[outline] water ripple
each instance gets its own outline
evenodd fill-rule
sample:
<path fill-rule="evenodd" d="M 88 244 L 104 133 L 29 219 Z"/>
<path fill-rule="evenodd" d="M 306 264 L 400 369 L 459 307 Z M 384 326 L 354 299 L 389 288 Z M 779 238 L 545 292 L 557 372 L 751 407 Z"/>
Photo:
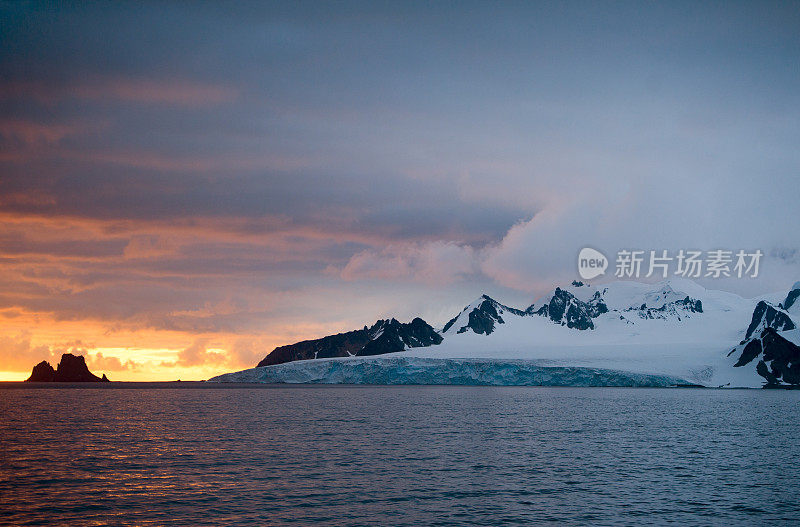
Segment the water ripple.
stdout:
<path fill-rule="evenodd" d="M 800 392 L 784 392 L 657 389 L 311 386 L 226 389 L 0 389 L 0 522 L 15 525 L 377 525 L 621 525 L 658 524 L 702 525 L 800 525 L 800 455 Z"/>

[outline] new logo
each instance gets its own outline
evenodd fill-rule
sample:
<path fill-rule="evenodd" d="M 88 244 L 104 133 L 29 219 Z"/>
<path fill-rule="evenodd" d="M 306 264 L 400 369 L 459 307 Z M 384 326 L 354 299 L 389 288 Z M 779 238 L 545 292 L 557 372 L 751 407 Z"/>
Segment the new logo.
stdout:
<path fill-rule="evenodd" d="M 608 259 L 600 252 L 592 248 L 586 247 L 579 252 L 578 259 L 578 272 L 581 278 L 585 280 L 590 280 L 603 274 L 608 266 Z"/>

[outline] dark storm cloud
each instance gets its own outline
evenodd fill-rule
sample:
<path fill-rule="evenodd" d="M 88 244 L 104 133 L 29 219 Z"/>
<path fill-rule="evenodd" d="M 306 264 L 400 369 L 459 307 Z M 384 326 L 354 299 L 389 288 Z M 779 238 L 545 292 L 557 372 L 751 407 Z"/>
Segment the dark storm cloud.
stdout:
<path fill-rule="evenodd" d="M 155 167 L 139 168 L 124 165 L 148 162 L 141 156 L 131 154 L 122 161 L 103 157 L 94 160 L 74 159 L 64 167 L 63 159 L 47 163 L 36 161 L 6 164 L 6 177 L 0 180 L 0 201 L 6 211 L 31 214 L 76 216 L 89 218 L 161 220 L 195 216 L 251 218 L 238 226 L 245 231 L 268 233 L 288 227 L 307 226 L 356 234 L 415 239 L 445 238 L 478 243 L 499 239 L 515 221 L 527 213 L 526 209 L 461 202 L 445 184 L 419 181 L 400 176 L 306 172 L 228 173 L 223 166 L 216 170 L 190 164 L 175 170 Z"/>
<path fill-rule="evenodd" d="M 619 132 L 595 137 L 591 125 L 609 126 L 596 104 L 600 98 L 615 106 L 630 95 L 635 105 L 644 89 L 664 101 L 709 97 L 715 105 L 735 104 L 756 88 L 762 96 L 747 104 L 770 107 L 777 101 L 797 103 L 797 95 L 788 88 L 798 76 L 784 62 L 796 44 L 797 11 L 777 3 L 771 11 L 736 4 L 721 12 L 708 5 L 658 6 L 572 4 L 561 7 L 468 3 L 458 5 L 386 4 L 253 3 L 223 8 L 212 4 L 185 5 L 131 4 L 6 4 L 1 64 L 8 81 L 1 107 L 10 120 L 51 128 L 47 144 L 19 145 L 25 134 L 4 133 L 2 152 L 10 156 L 0 188 L 9 210 L 94 217 L 163 218 L 198 215 L 279 216 L 299 224 L 338 224 L 337 228 L 397 236 L 455 239 L 480 244 L 499 240 L 512 224 L 537 212 L 537 205 L 463 199 L 452 178 L 475 163 L 514 157 L 518 173 L 549 163 L 540 145 L 593 142 L 595 147 L 619 147 Z M 445 179 L 408 178 L 421 167 L 439 169 Z M 552 104 L 556 115 L 529 106 Z M 488 173 L 502 182 L 507 173 Z"/>

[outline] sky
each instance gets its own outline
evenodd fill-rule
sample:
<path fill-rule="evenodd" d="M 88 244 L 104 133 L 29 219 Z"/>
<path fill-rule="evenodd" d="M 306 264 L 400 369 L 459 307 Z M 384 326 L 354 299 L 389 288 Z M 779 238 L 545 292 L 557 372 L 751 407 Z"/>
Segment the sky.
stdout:
<path fill-rule="evenodd" d="M 91 369 L 114 380 L 191 380 L 253 366 L 276 346 L 370 325 L 378 318 L 421 316 L 436 327 L 483 293 L 521 309 L 556 286 L 575 279 L 577 251 L 588 245 L 611 255 L 622 248 L 760 250 L 764 253 L 758 278 L 704 279 L 703 285 L 748 296 L 787 290 L 800 276 L 800 2 L 263 2 L 1 3 L 0 12 L 0 380 L 23 380 L 40 359 L 56 363 L 64 351 L 84 354 Z"/>

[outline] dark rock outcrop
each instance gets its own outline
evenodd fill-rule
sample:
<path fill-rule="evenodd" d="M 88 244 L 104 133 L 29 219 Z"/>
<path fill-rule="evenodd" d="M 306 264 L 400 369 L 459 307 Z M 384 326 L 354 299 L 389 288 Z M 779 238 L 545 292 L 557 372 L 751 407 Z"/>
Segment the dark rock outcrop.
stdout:
<path fill-rule="evenodd" d="M 788 310 L 793 306 L 800 295 L 800 288 L 794 288 L 787 294 L 787 298 L 780 305 L 781 309 Z"/>
<path fill-rule="evenodd" d="M 703 313 L 703 309 L 702 302 L 691 298 L 687 295 L 682 301 L 677 301 L 673 304 L 682 306 L 686 311 L 699 313 Z"/>
<path fill-rule="evenodd" d="M 373 326 L 338 334 L 278 347 L 258 363 L 258 367 L 280 364 L 293 361 L 320 358 L 330 358 L 360 355 L 374 355 L 401 351 L 408 347 L 421 347 L 439 344 L 443 339 L 433 328 L 420 318 L 416 318 L 407 324 L 401 323 L 394 319 L 378 320 Z"/>
<path fill-rule="evenodd" d="M 800 385 L 800 347 L 783 337 L 775 328 L 767 327 L 759 335 L 748 342 L 744 347 L 734 367 L 742 367 L 759 358 L 756 368 L 757 373 L 766 380 L 768 386 L 781 384 Z"/>
<path fill-rule="evenodd" d="M 34 367 L 31 375 L 26 382 L 110 382 L 104 374 L 102 378 L 98 377 L 90 372 L 83 356 L 77 356 L 70 353 L 63 354 L 59 363 L 55 371 L 47 361 L 43 361 Z"/>
<path fill-rule="evenodd" d="M 784 301 L 776 307 L 768 302 L 760 300 L 755 308 L 744 338 L 739 345 L 732 350 L 729 355 L 739 354 L 733 367 L 742 367 L 757 361 L 755 366 L 756 372 L 767 381 L 765 387 L 800 387 L 800 348 L 780 332 L 795 330 L 797 326 L 786 311 L 794 305 L 800 293 L 800 289 L 796 283 Z"/>
<path fill-rule="evenodd" d="M 554 322 L 573 329 L 586 330 L 592 330 L 595 326 L 591 319 L 609 311 L 606 305 L 603 301 L 598 291 L 589 302 L 584 302 L 578 299 L 570 292 L 557 288 L 549 302 L 538 308 L 533 305 L 528 308 L 527 313 L 548 317 Z"/>
<path fill-rule="evenodd" d="M 765 301 L 760 301 L 754 310 L 750 325 L 749 325 L 744 339 L 741 343 L 743 344 L 752 337 L 760 334 L 765 328 L 773 328 L 780 331 L 795 329 L 796 326 L 789 316 L 782 310 L 773 306 Z"/>
<path fill-rule="evenodd" d="M 401 351 L 407 348 L 425 347 L 440 344 L 443 339 L 434 329 L 421 318 L 417 317 L 407 324 L 402 324 L 395 319 L 379 321 L 381 334 L 370 341 L 360 350 L 355 354 L 359 356 L 370 356 Z"/>
<path fill-rule="evenodd" d="M 26 381 L 29 382 L 53 382 L 55 379 L 55 371 L 51 365 L 46 361 L 42 361 L 33 367 L 32 374 Z"/>
<path fill-rule="evenodd" d="M 317 339 L 303 341 L 293 344 L 277 347 L 258 363 L 257 367 L 279 364 L 299 360 L 304 360 L 318 358 L 325 358 L 344 357 L 354 355 L 370 341 L 370 330 L 365 326 L 363 329 L 355 330 L 328 336 Z"/>
<path fill-rule="evenodd" d="M 102 379 L 91 373 L 86 364 L 84 357 L 67 353 L 62 355 L 61 359 L 56 370 L 55 377 L 55 382 L 101 382 Z"/>
<path fill-rule="evenodd" d="M 746 365 L 762 353 L 761 339 L 753 339 L 747 343 L 742 350 L 742 352 L 734 366 L 735 367 L 740 367 Z"/>
<path fill-rule="evenodd" d="M 671 302 L 667 302 L 659 307 L 648 307 L 646 303 L 637 308 L 631 308 L 627 311 L 635 311 L 641 319 L 665 319 L 674 317 L 681 321 L 681 315 L 686 315 L 692 313 L 703 313 L 702 301 L 690 298 L 687 294 L 685 298 Z"/>
<path fill-rule="evenodd" d="M 458 315 L 452 318 L 444 327 L 442 332 L 446 333 L 456 324 L 463 313 L 472 307 L 468 314 L 466 324 L 456 328 L 456 333 L 464 333 L 471 330 L 475 333 L 480 334 L 489 335 L 495 330 L 496 324 L 504 324 L 505 322 L 502 315 L 507 312 L 517 316 L 526 316 L 525 312 L 503 305 L 486 295 L 482 295 L 478 302 L 474 302 Z"/>

